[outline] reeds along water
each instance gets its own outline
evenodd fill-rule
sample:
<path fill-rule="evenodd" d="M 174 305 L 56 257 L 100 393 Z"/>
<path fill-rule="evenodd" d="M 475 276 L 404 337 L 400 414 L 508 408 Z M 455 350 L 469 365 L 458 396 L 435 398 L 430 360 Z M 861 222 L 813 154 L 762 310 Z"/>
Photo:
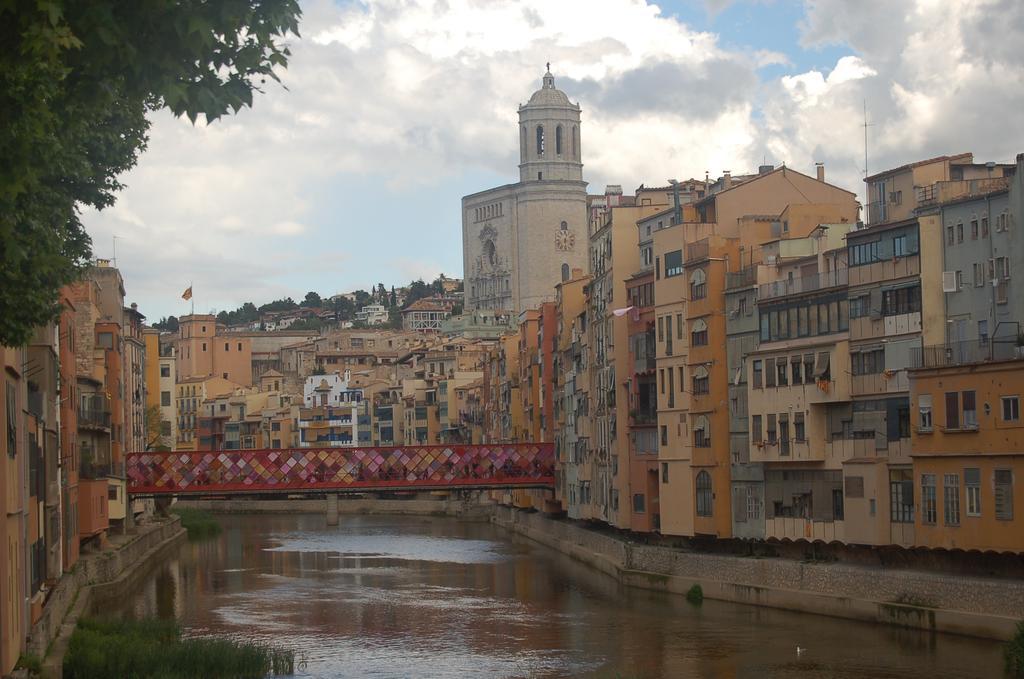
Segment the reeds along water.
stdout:
<path fill-rule="evenodd" d="M 183 679 L 197 677 L 212 679 L 242 678 L 292 675 L 295 667 L 294 652 L 275 648 L 253 642 L 214 638 L 182 638 L 180 628 L 175 621 L 154 619 L 130 620 L 82 618 L 72 636 L 63 666 L 63 676 L 72 679 L 106 679 L 112 677 L 144 677 L 158 679 Z"/>

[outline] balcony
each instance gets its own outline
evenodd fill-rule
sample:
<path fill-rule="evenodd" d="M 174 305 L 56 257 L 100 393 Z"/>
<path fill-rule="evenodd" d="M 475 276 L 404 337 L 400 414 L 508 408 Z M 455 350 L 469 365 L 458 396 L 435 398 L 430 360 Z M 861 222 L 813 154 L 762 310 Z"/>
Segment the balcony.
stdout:
<path fill-rule="evenodd" d="M 685 261 L 688 263 L 705 259 L 709 256 L 709 243 L 707 239 L 702 239 L 702 240 L 686 245 L 686 256 Z"/>
<path fill-rule="evenodd" d="M 94 429 L 99 429 L 109 431 L 111 426 L 111 413 L 105 409 L 101 409 L 87 408 L 83 406 L 78 412 L 78 424 L 79 428 Z"/>
<path fill-rule="evenodd" d="M 910 368 L 938 368 L 999 361 L 1014 360 L 1024 358 L 1024 347 L 1017 346 L 1016 340 L 987 341 L 971 340 L 938 345 L 910 348 Z"/>
<path fill-rule="evenodd" d="M 1010 177 L 991 177 L 979 179 L 937 182 L 929 186 L 918 188 L 916 197 L 918 208 L 930 207 L 960 198 L 985 195 L 996 191 L 1005 190 L 1009 187 Z"/>
<path fill-rule="evenodd" d="M 744 268 L 736 272 L 730 272 L 726 274 L 726 285 L 727 289 L 746 287 L 754 285 L 757 280 L 757 265 L 753 265 Z"/>
<path fill-rule="evenodd" d="M 763 300 L 797 294 L 812 292 L 848 285 L 848 270 L 843 268 L 835 270 L 798 278 L 777 281 L 759 286 L 758 299 Z"/>

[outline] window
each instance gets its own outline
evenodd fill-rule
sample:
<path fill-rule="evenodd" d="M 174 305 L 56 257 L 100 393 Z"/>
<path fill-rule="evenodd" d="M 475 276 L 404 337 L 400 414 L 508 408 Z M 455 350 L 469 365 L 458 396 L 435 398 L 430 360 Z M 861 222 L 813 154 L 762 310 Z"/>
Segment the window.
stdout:
<path fill-rule="evenodd" d="M 995 258 L 995 274 L 994 278 L 1000 278 L 1006 280 L 1010 278 L 1010 259 L 1004 256 Z"/>
<path fill-rule="evenodd" d="M 803 383 L 801 365 L 802 367 L 801 357 L 797 355 L 790 358 L 791 376 L 791 383 L 794 385 L 799 385 Z"/>
<path fill-rule="evenodd" d="M 566 263 L 561 264 L 561 281 L 565 282 L 569 280 L 570 274 L 570 266 Z"/>
<path fill-rule="evenodd" d="M 668 446 L 668 430 L 666 425 L 661 425 L 660 430 L 660 446 Z"/>
<path fill-rule="evenodd" d="M 708 336 L 707 323 L 702 319 L 698 319 L 691 325 L 691 346 L 704 346 L 708 344 Z"/>
<path fill-rule="evenodd" d="M 851 371 L 853 375 L 872 375 L 881 373 L 885 369 L 884 362 L 884 349 L 872 349 L 872 350 L 856 352 L 851 353 Z"/>
<path fill-rule="evenodd" d="M 943 486 L 944 494 L 944 524 L 950 526 L 958 526 L 960 523 L 960 505 L 959 482 L 959 474 L 944 474 L 944 482 Z"/>
<path fill-rule="evenodd" d="M 665 253 L 664 258 L 665 277 L 668 278 L 677 276 L 683 274 L 683 265 L 682 250 L 673 251 Z"/>
<path fill-rule="evenodd" d="M 919 312 L 921 308 L 920 286 L 914 286 L 882 291 L 882 312 L 883 316 L 889 316 L 915 312 Z"/>
<path fill-rule="evenodd" d="M 981 474 L 979 468 L 966 468 L 964 471 L 964 480 L 966 495 L 966 515 L 976 517 L 981 516 Z"/>
<path fill-rule="evenodd" d="M 894 469 L 889 472 L 890 480 L 890 499 L 891 523 L 914 523 L 913 473 L 913 469 Z"/>
<path fill-rule="evenodd" d="M 706 272 L 702 269 L 696 269 L 690 277 L 690 299 L 695 300 L 704 299 L 707 293 L 706 278 Z"/>
<path fill-rule="evenodd" d="M 936 480 L 934 474 L 921 474 L 921 488 L 922 492 L 921 505 L 921 521 L 925 524 L 935 524 L 937 519 L 936 516 Z"/>
<path fill-rule="evenodd" d="M 893 256 L 896 257 L 906 256 L 908 254 L 907 247 L 907 235 L 900 235 L 893 238 L 892 242 L 893 248 Z"/>
<path fill-rule="evenodd" d="M 778 427 L 780 447 L 780 455 L 788 456 L 790 452 L 789 421 L 788 414 L 780 414 L 778 417 Z"/>
<path fill-rule="evenodd" d="M 658 341 L 663 343 L 664 339 L 664 317 L 660 316 L 657 321 L 658 331 L 657 329 L 658 335 Z"/>
<path fill-rule="evenodd" d="M 812 353 L 808 353 L 803 355 L 805 381 L 809 384 L 814 381 L 815 355 Z"/>
<path fill-rule="evenodd" d="M 868 264 L 878 261 L 878 248 L 879 240 L 851 245 L 849 249 L 849 260 L 850 266 L 854 266 Z"/>
<path fill-rule="evenodd" d="M 207 351 L 207 343 L 203 342 L 205 343 L 202 343 L 202 350 L 203 352 Z"/>
<path fill-rule="evenodd" d="M 839 488 L 834 488 L 832 491 L 833 520 L 838 521 L 844 520 L 844 511 L 843 490 Z"/>
<path fill-rule="evenodd" d="M 785 357 L 777 359 L 776 365 L 777 375 L 777 382 L 778 386 L 787 386 L 788 382 L 787 361 Z"/>
<path fill-rule="evenodd" d="M 986 238 L 989 234 L 989 223 L 987 215 L 983 215 L 981 219 L 981 236 Z"/>
<path fill-rule="evenodd" d="M 680 340 L 684 340 L 684 326 L 683 321 L 682 314 L 676 314 L 676 338 Z"/>
<path fill-rule="evenodd" d="M 794 440 L 801 443 L 806 441 L 805 422 L 805 414 L 802 412 L 796 412 L 794 415 Z"/>
<path fill-rule="evenodd" d="M 171 406 L 171 391 L 161 391 L 161 406 Z"/>
<path fill-rule="evenodd" d="M 97 334 L 97 342 L 96 340 L 97 347 L 105 349 L 113 349 L 113 334 L 108 332 L 102 332 Z"/>
<path fill-rule="evenodd" d="M 963 223 L 957 223 L 956 228 L 956 241 L 958 244 L 963 242 L 964 238 L 964 228 Z"/>
<path fill-rule="evenodd" d="M 664 369 L 660 369 L 659 372 L 660 394 L 665 394 L 665 376 Z"/>
<path fill-rule="evenodd" d="M 271 431 L 280 431 L 281 429 L 281 423 L 276 421 L 271 423 Z"/>
<path fill-rule="evenodd" d="M 762 386 L 763 371 L 762 362 L 760 359 L 755 359 L 752 363 L 752 384 L 753 388 L 761 388 Z"/>
<path fill-rule="evenodd" d="M 166 378 L 170 377 L 170 365 L 160 365 L 160 376 Z"/>
<path fill-rule="evenodd" d="M 696 481 L 696 494 L 697 516 L 708 517 L 712 516 L 713 499 L 712 484 L 712 480 L 710 475 L 706 470 L 702 470 L 697 474 Z"/>
<path fill-rule="evenodd" d="M 746 494 L 747 516 L 748 519 L 756 519 L 760 518 L 760 502 L 756 486 L 749 484 L 746 488 Z"/>
<path fill-rule="evenodd" d="M 1019 396 L 1005 396 L 1001 397 L 1002 413 L 1002 417 L 1003 421 L 1019 421 L 1020 417 Z"/>
<path fill-rule="evenodd" d="M 981 287 L 985 285 L 984 265 L 980 263 L 975 263 L 972 265 L 973 281 L 975 287 Z"/>
<path fill-rule="evenodd" d="M 237 349 L 238 351 L 242 351 L 242 344 L 240 341 L 237 345 Z"/>
<path fill-rule="evenodd" d="M 751 421 L 751 441 L 755 443 L 762 443 L 762 415 L 753 415 Z"/>
<path fill-rule="evenodd" d="M 977 240 L 979 233 L 979 223 L 977 219 L 973 219 L 970 223 L 970 236 L 972 240 Z"/>
<path fill-rule="evenodd" d="M 775 359 L 765 359 L 766 379 L 765 385 L 768 387 L 776 387 L 776 376 Z"/>
<path fill-rule="evenodd" d="M 556 155 L 562 155 L 562 126 L 558 125 L 556 128 Z"/>
<path fill-rule="evenodd" d="M 932 432 L 932 398 L 931 394 L 920 394 L 918 397 L 919 421 L 918 428 L 919 432 Z"/>
<path fill-rule="evenodd" d="M 536 154 L 540 156 L 544 155 L 544 149 L 545 143 L 543 126 L 538 125 L 536 128 Z M 542 178 L 538 174 L 538 179 Z"/>
<path fill-rule="evenodd" d="M 959 392 L 945 392 L 945 409 L 946 421 L 945 428 L 955 430 L 960 429 L 959 408 Z"/>
<path fill-rule="evenodd" d="M 996 469 L 994 472 L 994 488 L 995 514 L 997 520 L 1013 520 L 1013 474 L 1012 470 L 1006 469 Z"/>
<path fill-rule="evenodd" d="M 641 514 L 645 513 L 645 498 L 644 494 L 640 493 L 633 494 L 633 512 Z"/>
<path fill-rule="evenodd" d="M 230 343 L 226 342 L 224 344 L 224 349 L 226 352 L 229 351 L 229 344 Z"/>
<path fill-rule="evenodd" d="M 963 423 L 964 429 L 977 429 L 978 425 L 976 406 L 976 395 L 974 390 L 961 392 Z"/>
<path fill-rule="evenodd" d="M 668 463 L 663 462 L 661 465 L 661 479 L 662 483 L 669 483 L 669 467 Z"/>
<path fill-rule="evenodd" d="M 777 441 L 776 416 L 775 414 L 767 414 L 767 443 L 771 444 L 775 444 Z"/>
<path fill-rule="evenodd" d="M 947 227 L 947 245 L 953 246 L 954 242 L 954 227 L 951 225 Z"/>
<path fill-rule="evenodd" d="M 694 369 L 692 377 L 692 391 L 694 395 L 701 395 L 709 393 L 709 374 L 707 368 L 704 366 L 699 366 Z"/>
<path fill-rule="evenodd" d="M 702 415 L 696 418 L 694 423 L 693 434 L 694 447 L 699 448 L 711 448 L 711 441 L 708 418 Z"/>

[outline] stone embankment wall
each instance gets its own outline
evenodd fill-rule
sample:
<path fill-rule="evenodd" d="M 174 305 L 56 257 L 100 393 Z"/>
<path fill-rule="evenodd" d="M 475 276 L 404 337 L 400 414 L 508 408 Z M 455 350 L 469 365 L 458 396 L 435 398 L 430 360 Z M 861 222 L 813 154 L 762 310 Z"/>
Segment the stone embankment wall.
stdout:
<path fill-rule="evenodd" d="M 627 585 L 682 594 L 697 583 L 707 598 L 866 621 L 998 639 L 1010 638 L 1019 619 L 1024 618 L 1024 581 L 947 575 L 917 571 L 884 569 L 832 563 L 813 563 L 774 558 L 759 558 L 707 554 L 663 547 L 639 545 L 568 522 L 504 507 L 493 508 L 494 522 L 603 571 Z"/>
<path fill-rule="evenodd" d="M 61 677 L 61 666 L 67 643 L 80 615 L 89 608 L 93 588 L 123 587 L 129 579 L 147 570 L 150 562 L 166 548 L 184 538 L 186 534 L 177 516 L 141 527 L 138 533 L 112 550 L 82 556 L 71 573 L 65 574 L 47 600 L 41 617 L 32 628 L 28 643 L 28 653 L 44 659 L 44 677 Z"/>

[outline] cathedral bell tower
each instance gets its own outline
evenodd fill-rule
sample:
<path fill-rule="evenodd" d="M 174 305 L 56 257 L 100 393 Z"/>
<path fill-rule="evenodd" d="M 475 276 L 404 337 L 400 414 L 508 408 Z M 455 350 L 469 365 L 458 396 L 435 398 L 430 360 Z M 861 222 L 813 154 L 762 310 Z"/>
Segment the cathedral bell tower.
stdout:
<path fill-rule="evenodd" d="M 542 78 L 542 88 L 533 93 L 528 103 L 519 107 L 520 145 L 520 182 L 530 182 L 556 180 L 582 181 L 582 170 L 580 140 L 580 106 L 570 102 L 566 94 L 555 87 L 549 64 L 548 70 Z"/>

